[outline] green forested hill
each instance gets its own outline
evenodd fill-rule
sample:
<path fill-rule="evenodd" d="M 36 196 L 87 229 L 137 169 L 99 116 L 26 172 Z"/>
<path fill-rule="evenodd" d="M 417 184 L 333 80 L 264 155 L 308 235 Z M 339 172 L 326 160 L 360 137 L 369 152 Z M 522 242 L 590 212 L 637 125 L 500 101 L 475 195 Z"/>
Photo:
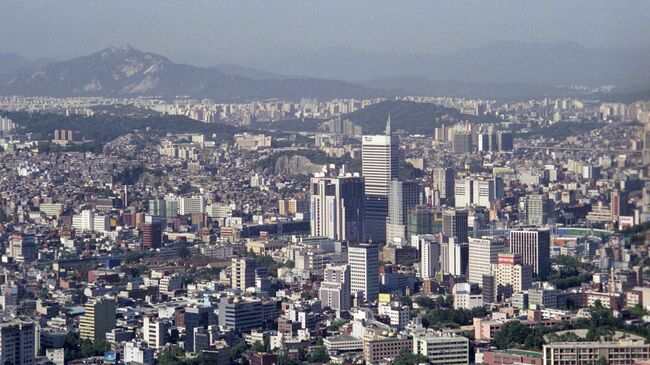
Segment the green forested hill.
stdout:
<path fill-rule="evenodd" d="M 1 116 L 7 117 L 20 126 L 21 130 L 27 133 L 34 133 L 39 139 L 50 139 L 56 129 L 62 129 L 79 131 L 84 139 L 89 139 L 101 144 L 116 138 L 121 135 L 127 134 L 136 130 L 145 131 L 158 135 L 164 135 L 168 133 L 189 133 L 216 134 L 218 139 L 231 139 L 233 134 L 243 130 L 232 126 L 219 123 L 210 124 L 197 121 L 181 116 L 131 117 L 120 117 L 105 115 L 96 115 L 91 117 L 77 116 L 67 116 L 49 113 L 0 112 Z"/>
<path fill-rule="evenodd" d="M 463 114 L 455 110 L 428 103 L 422 103 L 403 101 L 384 101 L 345 115 L 341 118 L 350 120 L 360 125 L 363 129 L 364 134 L 380 133 L 383 132 L 389 113 L 391 117 L 391 125 L 394 130 L 403 130 L 409 133 L 428 134 L 433 134 L 435 127 L 445 124 L 451 124 L 460 121 L 470 121 L 475 122 L 492 121 L 492 117 L 479 117 Z"/>

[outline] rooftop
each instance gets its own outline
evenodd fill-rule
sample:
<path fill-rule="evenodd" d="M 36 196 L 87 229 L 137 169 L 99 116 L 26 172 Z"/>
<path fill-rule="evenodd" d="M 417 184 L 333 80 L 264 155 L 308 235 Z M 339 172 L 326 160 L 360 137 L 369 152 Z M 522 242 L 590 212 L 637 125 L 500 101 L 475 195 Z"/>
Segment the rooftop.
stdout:
<path fill-rule="evenodd" d="M 537 358 L 542 358 L 543 354 L 539 352 L 522 350 L 516 349 L 510 349 L 506 350 L 498 351 L 499 352 L 516 355 L 523 356 L 525 356 Z"/>

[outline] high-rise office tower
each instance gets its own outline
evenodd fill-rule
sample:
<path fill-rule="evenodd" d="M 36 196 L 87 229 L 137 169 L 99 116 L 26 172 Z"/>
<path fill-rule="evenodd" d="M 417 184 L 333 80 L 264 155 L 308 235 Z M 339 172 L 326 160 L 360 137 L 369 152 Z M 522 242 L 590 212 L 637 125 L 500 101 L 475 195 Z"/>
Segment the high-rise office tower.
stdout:
<path fill-rule="evenodd" d="M 36 239 L 34 234 L 22 233 L 15 233 L 10 237 L 7 255 L 11 257 L 17 262 L 22 263 L 29 263 L 37 259 L 36 248 Z"/>
<path fill-rule="evenodd" d="M 35 342 L 35 333 L 35 325 L 31 322 L 27 322 L 16 319 L 0 323 L 0 364 L 31 365 L 35 364 L 36 347 Z"/>
<path fill-rule="evenodd" d="M 363 239 L 364 209 L 364 178 L 356 176 L 343 176 L 335 177 L 315 176 L 310 179 L 310 227 L 312 236 L 322 236 L 339 241 L 359 242 Z"/>
<path fill-rule="evenodd" d="M 470 178 L 463 178 L 461 179 L 455 179 L 454 184 L 454 203 L 455 207 L 460 208 L 468 207 L 472 205 L 473 201 L 472 202 L 473 188 L 472 190 L 473 182 Z"/>
<path fill-rule="evenodd" d="M 428 234 L 437 234 L 442 232 L 442 212 L 437 208 L 420 205 L 410 209 L 408 213 L 409 217 L 407 225 L 407 238 L 411 238 L 413 235 Z"/>
<path fill-rule="evenodd" d="M 452 143 L 453 147 L 453 152 L 457 154 L 468 154 L 473 152 L 473 140 L 472 133 L 467 131 L 460 131 L 453 134 L 453 139 Z"/>
<path fill-rule="evenodd" d="M 483 277 L 487 275 L 491 275 L 491 268 L 493 264 L 497 263 L 499 254 L 504 252 L 508 249 L 504 242 L 494 237 L 485 237 L 481 238 L 469 238 L 468 251 L 469 249 L 468 280 L 471 283 L 476 283 L 482 286 L 483 284 Z"/>
<path fill-rule="evenodd" d="M 231 288 L 238 289 L 244 291 L 250 287 L 255 287 L 255 271 L 256 267 L 255 260 L 251 258 L 233 258 L 231 262 Z"/>
<path fill-rule="evenodd" d="M 494 152 L 498 150 L 498 141 L 497 134 L 493 126 L 489 126 L 488 129 L 483 131 L 482 133 L 478 134 L 478 151 L 485 152 Z"/>
<path fill-rule="evenodd" d="M 497 194 L 496 179 L 475 179 L 473 182 L 472 199 L 472 203 L 477 206 L 488 208 L 491 206 L 492 202 L 496 201 Z"/>
<path fill-rule="evenodd" d="M 628 196 L 627 192 L 623 191 L 616 190 L 611 192 L 610 199 L 610 206 L 612 217 L 613 219 L 618 221 L 620 216 L 625 216 L 629 214 L 629 209 Z"/>
<path fill-rule="evenodd" d="M 467 275 L 468 269 L 469 256 L 468 243 L 459 242 L 455 237 L 451 237 L 441 243 L 441 268 L 444 273 L 456 276 Z"/>
<path fill-rule="evenodd" d="M 168 332 L 171 326 L 170 322 L 150 316 L 145 316 L 143 319 L 143 338 L 151 348 L 159 349 L 163 347 L 168 343 L 169 343 Z"/>
<path fill-rule="evenodd" d="M 167 217 L 166 212 L 166 203 L 165 199 L 159 198 L 155 198 L 157 199 L 152 199 L 148 200 L 148 214 L 154 216 L 166 218 Z"/>
<path fill-rule="evenodd" d="M 513 293 L 522 291 L 532 287 L 532 266 L 522 263 L 522 259 L 520 254 L 510 253 L 503 253 L 498 255 L 497 263 L 492 266 L 492 270 L 494 279 L 494 296 L 500 299 L 510 297 Z"/>
<path fill-rule="evenodd" d="M 433 169 L 433 188 L 439 192 L 441 199 L 449 199 L 454 197 L 454 186 L 455 172 L 452 168 L 446 167 L 438 167 Z"/>
<path fill-rule="evenodd" d="M 156 249 L 162 247 L 162 237 L 163 227 L 162 223 L 159 219 L 155 219 L 142 225 L 142 244 L 144 248 L 151 249 Z"/>
<path fill-rule="evenodd" d="M 128 185 L 124 185 L 124 187 L 122 197 L 122 203 L 124 208 L 128 207 L 129 205 L 129 198 L 128 200 L 129 194 Z"/>
<path fill-rule="evenodd" d="M 205 210 L 205 199 L 201 196 L 194 197 L 183 197 L 178 199 L 179 205 L 179 210 L 181 215 L 184 215 L 194 213 L 203 213 Z"/>
<path fill-rule="evenodd" d="M 512 230 L 510 233 L 510 249 L 512 253 L 521 255 L 522 263 L 531 266 L 534 274 L 543 280 L 550 272 L 551 267 L 550 254 L 550 231 L 547 229 L 523 229 L 521 230 Z"/>
<path fill-rule="evenodd" d="M 420 264 L 420 275 L 422 279 L 431 279 L 435 278 L 436 273 L 440 271 L 440 262 L 441 248 L 440 243 L 432 240 L 424 240 L 420 244 L 421 259 Z"/>
<path fill-rule="evenodd" d="M 497 134 L 497 144 L 498 150 L 503 152 L 512 151 L 513 149 L 513 135 L 511 132 L 505 131 L 499 131 Z"/>
<path fill-rule="evenodd" d="M 235 331 L 249 331 L 254 328 L 258 328 L 264 325 L 264 319 L 270 317 L 265 311 L 266 306 L 260 299 L 246 300 L 241 300 L 231 297 L 221 297 L 218 306 L 219 307 L 218 314 L 219 325 Z"/>
<path fill-rule="evenodd" d="M 113 300 L 101 297 L 97 298 L 92 298 L 86 303 L 84 313 L 81 317 L 79 322 L 80 336 L 81 339 L 87 339 L 92 341 L 105 340 L 107 331 L 108 332 L 116 327 L 116 304 Z"/>
<path fill-rule="evenodd" d="M 185 329 L 184 348 L 190 349 L 194 349 L 194 329 L 199 328 L 205 328 L 212 325 L 216 325 L 219 321 L 215 312 L 215 308 L 211 305 L 202 305 L 196 306 L 186 307 L 184 311 L 176 314 L 177 324 L 182 316 L 182 322 Z M 226 315 L 236 316 L 232 311 Z"/>
<path fill-rule="evenodd" d="M 319 291 L 319 297 L 323 307 L 327 307 L 338 310 L 348 310 L 351 306 L 350 268 L 348 265 L 332 266 L 328 265 L 324 271 L 324 276 Z"/>
<path fill-rule="evenodd" d="M 486 133 L 480 133 L 478 136 L 478 143 L 477 147 L 478 151 L 483 152 L 485 152 L 490 151 L 489 146 L 489 135 Z"/>
<path fill-rule="evenodd" d="M 498 149 L 498 139 L 496 130 L 494 126 L 490 125 L 487 130 L 489 145 L 489 150 L 492 151 L 497 151 Z"/>
<path fill-rule="evenodd" d="M 171 196 L 164 199 L 165 203 L 164 208 L 165 209 L 164 216 L 166 218 L 176 218 L 179 213 L 179 199 Z"/>
<path fill-rule="evenodd" d="M 350 283 L 351 293 L 356 296 L 361 295 L 363 302 L 371 302 L 377 299 L 379 292 L 379 253 L 377 244 L 360 243 L 348 246 L 348 263 L 350 267 Z"/>
<path fill-rule="evenodd" d="M 503 180 L 499 177 L 490 177 L 481 175 L 463 178 L 455 180 L 454 184 L 455 202 L 455 207 L 459 208 L 473 206 L 478 206 L 490 208 L 492 203 L 497 199 L 502 197 L 503 193 Z"/>
<path fill-rule="evenodd" d="M 413 181 L 403 182 L 395 179 L 390 182 L 389 205 L 389 212 L 386 224 L 386 236 L 387 242 L 392 242 L 399 239 L 403 241 L 406 237 L 406 228 L 408 220 L 408 215 L 409 209 L 421 203 L 422 187 L 418 182 Z"/>
<path fill-rule="evenodd" d="M 646 182 L 642 190 L 641 208 L 643 213 L 646 217 L 650 217 L 650 182 Z"/>
<path fill-rule="evenodd" d="M 442 234 L 448 237 L 456 237 L 457 242 L 468 243 L 468 211 L 464 209 L 456 209 L 451 208 L 443 210 Z"/>
<path fill-rule="evenodd" d="M 644 142 L 642 154 L 642 160 L 644 165 L 646 166 L 650 166 L 650 117 L 649 115 L 647 119 L 645 122 L 645 127 L 643 133 L 643 138 Z"/>
<path fill-rule="evenodd" d="M 490 275 L 483 275 L 482 280 L 481 286 L 484 303 L 493 303 L 496 299 L 497 291 L 495 282 L 494 269 L 493 265 L 490 270 L 494 273 Z"/>
<path fill-rule="evenodd" d="M 73 226 L 76 230 L 83 231 L 94 231 L 94 214 L 92 210 L 86 209 L 81 211 L 80 215 L 73 215 Z"/>
<path fill-rule="evenodd" d="M 386 240 L 386 219 L 388 215 L 388 198 L 390 191 L 390 182 L 399 176 L 399 142 L 397 136 L 392 134 L 389 117 L 387 121 L 385 135 L 364 135 L 362 139 L 362 174 L 365 180 L 365 236 L 370 240 L 382 242 Z"/>
<path fill-rule="evenodd" d="M 255 287 L 263 292 L 269 292 L 271 288 L 271 281 L 269 277 L 268 270 L 266 267 L 260 267 L 255 269 Z"/>
<path fill-rule="evenodd" d="M 526 196 L 526 215 L 527 221 L 529 225 L 542 226 L 548 222 L 548 218 L 550 213 L 550 204 L 549 200 L 547 196 L 542 194 L 534 194 Z"/>

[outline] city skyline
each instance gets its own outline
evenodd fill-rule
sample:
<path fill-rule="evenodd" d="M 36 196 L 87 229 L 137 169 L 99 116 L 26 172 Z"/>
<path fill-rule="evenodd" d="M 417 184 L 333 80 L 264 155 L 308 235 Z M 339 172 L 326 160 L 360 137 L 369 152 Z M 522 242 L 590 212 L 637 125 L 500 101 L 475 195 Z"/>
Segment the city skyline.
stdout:
<path fill-rule="evenodd" d="M 650 44 L 648 40 L 650 1 L 411 1 L 230 2 L 220 1 L 7 1 L 0 20 L 0 363 L 18 365 L 505 365 L 650 365 Z"/>

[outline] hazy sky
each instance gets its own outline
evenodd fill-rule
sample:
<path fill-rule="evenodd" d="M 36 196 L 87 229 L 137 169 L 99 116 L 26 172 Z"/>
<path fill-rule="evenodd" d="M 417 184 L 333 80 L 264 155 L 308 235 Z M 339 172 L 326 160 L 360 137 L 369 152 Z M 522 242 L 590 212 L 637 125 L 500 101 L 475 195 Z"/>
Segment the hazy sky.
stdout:
<path fill-rule="evenodd" d="M 0 0 L 0 52 L 14 52 L 29 57 L 64 58 L 88 54 L 110 46 L 128 43 L 139 49 L 163 54 L 177 61 L 209 66 L 222 62 L 244 62 L 253 58 L 273 57 L 337 46 L 386 53 L 447 53 L 460 48 L 476 46 L 495 41 L 536 41 L 547 42 L 574 41 L 590 47 L 604 46 L 621 48 L 650 46 L 650 1 L 600 0 L 544 0 L 410 1 L 264 0 L 260 1 L 172 0 Z"/>

